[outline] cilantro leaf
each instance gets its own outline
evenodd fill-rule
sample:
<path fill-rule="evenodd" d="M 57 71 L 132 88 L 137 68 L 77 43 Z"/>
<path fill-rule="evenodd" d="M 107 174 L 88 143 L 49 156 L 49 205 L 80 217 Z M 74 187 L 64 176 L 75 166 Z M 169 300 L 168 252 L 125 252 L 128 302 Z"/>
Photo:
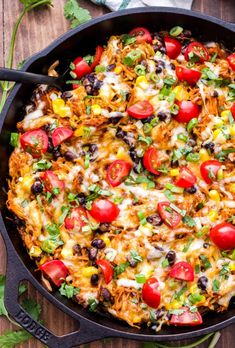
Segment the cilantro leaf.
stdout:
<path fill-rule="evenodd" d="M 17 345 L 25 342 L 32 338 L 31 334 L 24 330 L 21 330 L 17 331 L 8 331 L 4 333 L 4 334 L 0 336 L 0 348 L 13 348 Z"/>
<path fill-rule="evenodd" d="M 79 5 L 76 0 L 67 0 L 64 6 L 64 14 L 65 18 L 69 20 L 71 24 L 71 28 L 74 28 L 81 24 L 86 22 L 92 18 L 89 11 L 88 10 L 81 7 Z"/>
<path fill-rule="evenodd" d="M 80 289 L 78 288 L 76 288 L 71 285 L 69 285 L 64 282 L 59 289 L 59 291 L 62 296 L 66 296 L 67 298 L 71 298 L 75 295 L 77 295 L 80 291 Z"/>
<path fill-rule="evenodd" d="M 37 321 L 38 320 L 41 313 L 41 305 L 37 303 L 36 302 L 34 299 L 25 299 L 22 304 L 23 307 L 32 318 Z"/>
<path fill-rule="evenodd" d="M 187 215 L 186 214 L 183 218 L 183 223 L 190 227 L 194 227 L 196 224 L 195 220 L 191 217 Z"/>

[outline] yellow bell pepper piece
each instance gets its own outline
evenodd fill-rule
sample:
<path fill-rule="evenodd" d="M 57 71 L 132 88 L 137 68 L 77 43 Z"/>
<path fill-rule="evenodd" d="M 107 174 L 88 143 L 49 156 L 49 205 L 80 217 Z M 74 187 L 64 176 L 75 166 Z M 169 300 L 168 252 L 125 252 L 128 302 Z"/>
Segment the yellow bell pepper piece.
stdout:
<path fill-rule="evenodd" d="M 176 86 L 173 90 L 174 94 L 175 92 L 175 97 L 178 101 L 187 100 L 189 96 L 189 95 L 185 88 L 184 87 L 179 85 L 180 86 Z"/>
<path fill-rule="evenodd" d="M 96 267 L 92 266 L 87 266 L 89 267 L 84 267 L 82 270 L 82 274 L 84 277 L 88 277 L 89 278 L 94 274 L 98 274 L 99 272 L 99 271 Z"/>
<path fill-rule="evenodd" d="M 202 162 L 206 161 L 210 159 L 210 157 L 206 149 L 200 149 L 199 153 L 200 157 L 200 159 Z"/>
<path fill-rule="evenodd" d="M 170 171 L 170 175 L 172 176 L 176 176 L 179 175 L 179 169 L 171 169 Z"/>
<path fill-rule="evenodd" d="M 209 197 L 213 200 L 219 202 L 220 200 L 220 196 L 217 190 L 210 190 L 209 193 Z"/>

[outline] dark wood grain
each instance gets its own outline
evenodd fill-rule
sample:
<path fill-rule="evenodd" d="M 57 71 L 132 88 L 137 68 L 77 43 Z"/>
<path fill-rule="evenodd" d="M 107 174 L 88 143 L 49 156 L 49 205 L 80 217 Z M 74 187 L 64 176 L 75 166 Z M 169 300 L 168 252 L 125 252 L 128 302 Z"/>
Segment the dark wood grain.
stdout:
<path fill-rule="evenodd" d="M 63 7 L 66 0 L 54 0 L 54 7 L 51 9 L 36 10 L 26 16 L 23 21 L 18 35 L 16 44 L 14 65 L 16 66 L 22 60 L 45 47 L 51 42 L 66 31 L 67 31 L 69 26 L 63 15 Z M 3 66 L 6 59 L 11 32 L 17 16 L 23 7 L 18 0 L 0 0 L 0 66 Z M 62 313 L 41 296 L 34 288 L 30 287 L 29 296 L 34 298 L 42 305 L 43 311 L 42 316 L 47 326 L 57 334 L 62 334 L 70 332 L 76 329 L 77 325 L 71 318 Z M 224 20 L 234 22 L 235 20 L 235 0 L 195 0 L 193 6 L 194 10 L 209 14 L 215 16 Z M 120 339 L 117 339 L 105 342 L 95 342 L 89 345 L 89 348 L 140 348 L 143 344 L 136 342 Z M 235 332 L 234 327 L 230 327 L 223 330 L 221 338 L 216 348 L 234 348 Z M 80 5 L 90 10 L 93 18 L 109 11 L 107 9 L 91 4 L 90 1 L 80 0 Z M 0 236 L 0 273 L 4 273 L 6 256 L 4 244 Z M 13 328 L 9 321 L 2 318 L 0 320 L 0 334 Z M 33 340 L 19 346 L 21 348 L 41 348 L 44 346 L 35 340 Z M 177 344 L 180 348 L 186 342 L 181 342 Z M 200 348 L 207 347 L 208 343 L 200 346 Z"/>

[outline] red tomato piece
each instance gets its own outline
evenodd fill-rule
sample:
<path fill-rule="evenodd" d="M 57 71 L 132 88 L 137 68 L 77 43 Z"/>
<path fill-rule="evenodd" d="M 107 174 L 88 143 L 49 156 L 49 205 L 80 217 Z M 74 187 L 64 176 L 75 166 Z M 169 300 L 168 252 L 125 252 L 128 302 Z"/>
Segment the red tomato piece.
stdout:
<path fill-rule="evenodd" d="M 232 54 L 227 57 L 227 59 L 228 63 L 232 70 L 235 71 L 235 53 Z"/>
<path fill-rule="evenodd" d="M 160 162 L 158 156 L 158 152 L 156 148 L 152 147 L 151 147 L 149 148 L 148 148 L 144 155 L 143 160 L 144 167 L 150 172 L 153 174 L 158 175 L 161 173 L 156 169 L 160 167 Z"/>
<path fill-rule="evenodd" d="M 49 277 L 52 282 L 58 287 L 61 285 L 68 274 L 68 270 L 67 268 L 61 260 L 52 260 L 45 263 L 39 267 L 40 270 Z"/>
<path fill-rule="evenodd" d="M 137 27 L 130 31 L 129 35 L 136 37 L 136 42 L 139 43 L 144 42 L 144 41 L 148 43 L 152 43 L 152 38 L 150 33 L 146 28 L 142 27 Z"/>
<path fill-rule="evenodd" d="M 115 187 L 121 184 L 126 178 L 128 176 L 132 166 L 131 165 L 131 164 L 123 160 L 116 160 L 111 164 L 110 164 L 107 170 L 107 174 L 106 177 L 108 182 L 111 186 Z"/>
<path fill-rule="evenodd" d="M 146 100 L 142 101 L 141 101 L 129 107 L 127 110 L 128 115 L 138 119 L 143 119 L 148 117 L 152 114 L 154 110 L 152 105 Z"/>
<path fill-rule="evenodd" d="M 96 49 L 94 58 L 92 64 L 90 66 L 91 70 L 95 70 L 93 69 L 99 64 L 103 51 L 103 47 L 101 46 L 97 46 Z"/>
<path fill-rule="evenodd" d="M 96 199 L 92 204 L 91 209 L 89 212 L 92 217 L 97 221 L 103 223 L 107 222 L 108 223 L 114 221 L 118 216 L 120 211 L 116 204 L 107 199 Z"/>
<path fill-rule="evenodd" d="M 34 130 L 25 132 L 24 134 L 20 136 L 20 141 L 21 145 L 24 150 L 32 155 L 32 157 L 37 158 L 41 157 L 43 153 L 46 153 L 48 146 L 48 137 L 45 131 L 41 129 L 36 129 Z"/>
<path fill-rule="evenodd" d="M 74 61 L 73 63 L 75 67 L 73 71 L 73 73 L 75 73 L 78 79 L 81 79 L 83 76 L 92 72 L 92 70 L 91 68 L 85 60 L 84 61 L 82 57 L 77 57 Z"/>
<path fill-rule="evenodd" d="M 235 102 L 234 102 L 230 110 L 231 110 L 232 115 L 235 121 Z"/>
<path fill-rule="evenodd" d="M 175 185 L 183 188 L 187 188 L 192 186 L 196 183 L 197 179 L 195 175 L 194 175 L 190 169 L 185 166 L 182 166 L 179 170 L 179 177 L 178 175 L 176 182 L 175 180 Z"/>
<path fill-rule="evenodd" d="M 114 273 L 114 272 L 113 268 L 108 260 L 102 259 L 100 259 L 96 261 L 96 264 L 100 267 L 103 274 L 104 278 L 106 284 L 110 283 L 111 279 L 112 280 Z"/>
<path fill-rule="evenodd" d="M 235 226 L 234 226 L 230 223 L 223 222 L 214 226 L 210 231 L 210 238 L 218 248 L 222 250 L 226 250 L 235 249 Z"/>
<path fill-rule="evenodd" d="M 188 307 L 182 307 L 183 313 L 179 314 L 178 315 L 174 314 L 171 316 L 170 323 L 171 325 L 182 326 L 194 326 L 202 324 L 203 321 L 202 318 L 201 314 L 197 311 L 192 313 Z"/>
<path fill-rule="evenodd" d="M 165 37 L 164 40 L 166 49 L 166 53 L 169 58 L 172 59 L 176 59 L 179 55 L 181 52 L 182 47 L 180 42 L 177 40 L 170 37 Z"/>
<path fill-rule="evenodd" d="M 53 190 L 58 188 L 60 191 L 61 193 L 64 189 L 65 185 L 63 181 L 59 179 L 58 175 L 53 172 L 53 171 L 48 170 L 46 171 L 45 171 L 42 177 L 43 182 L 47 191 L 52 192 Z"/>
<path fill-rule="evenodd" d="M 191 55 L 196 56 L 197 60 L 197 61 L 201 62 L 208 61 L 210 58 L 207 48 L 202 44 L 199 42 L 195 42 L 191 42 L 187 47 L 184 56 L 187 62 L 188 61 L 192 59 Z"/>
<path fill-rule="evenodd" d="M 178 122 L 183 123 L 188 123 L 192 118 L 196 118 L 198 117 L 200 113 L 200 110 L 199 106 L 191 101 L 188 101 L 185 100 L 181 101 L 177 101 L 177 104 L 179 108 L 178 112 L 175 116 L 175 118 Z"/>
<path fill-rule="evenodd" d="M 159 289 L 159 284 L 158 280 L 154 277 L 150 277 L 143 286 L 142 291 L 142 298 L 145 303 L 149 306 L 153 308 L 158 308 L 159 304 L 160 304 L 161 296 Z"/>
<path fill-rule="evenodd" d="M 69 128 L 63 127 L 59 127 L 55 129 L 52 134 L 52 142 L 54 147 L 58 146 L 60 144 L 64 141 L 71 137 L 73 135 L 73 131 Z"/>
<path fill-rule="evenodd" d="M 82 207 L 77 207 L 72 209 L 70 215 L 65 218 L 64 222 L 67 229 L 74 229 L 75 227 L 79 229 L 84 226 L 87 225 L 87 219 L 88 219 L 86 210 Z"/>
<path fill-rule="evenodd" d="M 166 225 L 167 225 L 172 228 L 174 228 L 180 223 L 181 219 L 181 215 L 179 214 L 170 207 L 170 203 L 168 202 L 159 202 L 157 208 L 158 211 L 160 216 Z"/>
<path fill-rule="evenodd" d="M 186 81 L 189 85 L 195 85 L 202 75 L 200 71 L 192 69 L 190 69 L 180 66 L 176 66 L 176 75 L 179 80 L 179 81 L 184 82 Z"/>
<path fill-rule="evenodd" d="M 169 276 L 178 280 L 191 281 L 195 280 L 194 279 L 194 270 L 190 263 L 182 261 L 181 261 L 172 266 L 172 267 L 169 273 Z"/>
<path fill-rule="evenodd" d="M 219 161 L 215 160 L 210 160 L 203 162 L 200 167 L 201 176 L 207 184 L 211 184 L 216 178 L 218 170 L 220 169 L 222 165 Z"/>

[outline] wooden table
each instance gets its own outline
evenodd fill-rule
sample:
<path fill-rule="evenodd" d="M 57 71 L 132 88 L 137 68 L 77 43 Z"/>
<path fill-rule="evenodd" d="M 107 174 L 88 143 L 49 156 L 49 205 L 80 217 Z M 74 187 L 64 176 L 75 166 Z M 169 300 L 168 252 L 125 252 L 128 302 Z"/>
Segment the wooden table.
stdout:
<path fill-rule="evenodd" d="M 27 15 L 22 24 L 17 38 L 17 42 L 15 52 L 15 66 L 25 58 L 45 47 L 52 41 L 68 30 L 69 25 L 63 15 L 63 6 L 66 0 L 54 0 L 54 8 L 31 12 Z M 21 9 L 21 3 L 17 0 L 0 0 L 0 66 L 4 66 L 9 45 L 10 36 L 13 25 Z M 42 305 L 43 311 L 42 317 L 49 328 L 57 334 L 61 335 L 73 331 L 76 327 L 76 323 L 66 315 L 62 313 L 46 300 L 42 298 L 38 292 L 30 288 L 30 296 L 34 298 Z M 205 13 L 221 18 L 224 20 L 234 22 L 235 20 L 235 0 L 194 0 L 193 9 Z M 106 342 L 95 342 L 89 345 L 90 348 L 134 348 L 141 347 L 141 343 L 119 339 Z M 230 327 L 223 330 L 221 338 L 216 348 L 230 348 L 234 347 L 235 333 L 234 327 Z M 80 5 L 90 10 L 93 18 L 109 11 L 107 9 L 93 5 L 88 1 L 79 1 Z M 0 273 L 4 273 L 5 269 L 5 261 L 6 257 L 4 245 L 0 236 Z M 13 328 L 9 321 L 2 318 L 0 320 L 0 334 Z M 41 343 L 34 340 L 29 341 L 31 342 L 20 345 L 21 348 L 37 348 L 42 347 Z M 199 346 L 206 348 L 208 344 Z M 184 343 L 179 344 L 179 348 Z"/>

